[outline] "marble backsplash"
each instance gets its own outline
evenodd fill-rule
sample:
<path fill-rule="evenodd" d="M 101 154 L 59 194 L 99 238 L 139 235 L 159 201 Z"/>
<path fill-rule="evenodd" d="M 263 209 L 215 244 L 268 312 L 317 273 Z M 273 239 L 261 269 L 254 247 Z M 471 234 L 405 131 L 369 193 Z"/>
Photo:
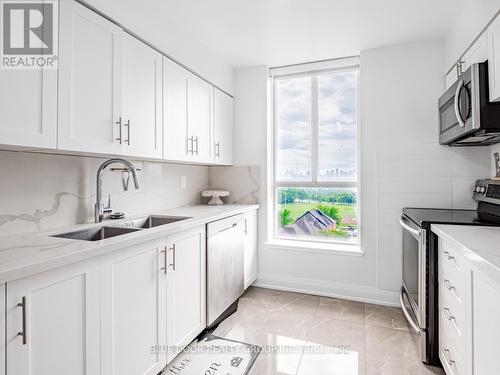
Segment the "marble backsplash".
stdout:
<path fill-rule="evenodd" d="M 222 199 L 227 203 L 246 204 L 254 204 L 259 203 L 260 189 L 260 166 L 218 166 L 216 167 L 210 167 L 209 178 L 209 184 L 211 189 L 215 189 L 230 190 L 230 196 Z"/>
<path fill-rule="evenodd" d="M 94 221 L 94 211 L 97 168 L 107 159 L 70 156 L 0 151 L 0 235 L 34 232 Z M 105 204 L 110 193 L 112 210 L 124 212 L 128 215 L 139 214 L 200 203 L 200 192 L 209 187 L 209 167 L 138 161 L 133 163 L 140 169 L 139 175 L 141 186 L 140 190 L 135 190 L 131 179 L 129 190 L 124 192 L 123 185 L 122 172 L 106 170 L 103 175 L 103 196 Z M 186 177 L 186 187 L 181 189 L 181 175 Z M 121 167 L 117 164 L 109 167 Z"/>

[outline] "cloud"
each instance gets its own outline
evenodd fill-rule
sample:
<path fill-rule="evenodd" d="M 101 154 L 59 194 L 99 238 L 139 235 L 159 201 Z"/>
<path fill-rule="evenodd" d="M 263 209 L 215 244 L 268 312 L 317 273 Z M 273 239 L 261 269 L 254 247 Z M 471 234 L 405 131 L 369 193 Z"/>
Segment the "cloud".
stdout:
<path fill-rule="evenodd" d="M 328 73 L 318 76 L 318 113 L 320 142 L 319 143 L 319 165 L 320 173 L 330 170 L 340 169 L 345 170 L 355 170 L 357 165 L 357 113 L 358 71 Z M 300 77 L 295 78 L 276 80 L 276 85 L 278 120 L 278 144 L 279 148 L 278 157 L 279 173 L 285 178 L 286 173 L 307 174 L 311 167 L 311 77 Z"/>

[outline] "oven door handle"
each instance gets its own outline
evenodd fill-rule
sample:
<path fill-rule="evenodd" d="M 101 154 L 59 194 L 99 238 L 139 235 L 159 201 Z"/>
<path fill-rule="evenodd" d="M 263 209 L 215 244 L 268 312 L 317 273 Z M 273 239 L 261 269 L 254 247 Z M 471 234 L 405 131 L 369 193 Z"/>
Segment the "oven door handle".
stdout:
<path fill-rule="evenodd" d="M 411 227 L 407 224 L 404 221 L 402 217 L 400 217 L 399 222 L 402 227 L 406 230 L 412 234 L 417 237 L 419 237 L 421 236 L 421 232 Z"/>
<path fill-rule="evenodd" d="M 454 99 L 454 108 L 458 123 L 459 123 L 460 127 L 465 127 L 465 123 L 460 112 L 459 103 L 459 98 L 461 90 L 464 86 L 464 81 L 460 80 L 457 85 L 457 86 Z"/>
<path fill-rule="evenodd" d="M 420 334 L 422 332 L 418 325 L 413 318 L 407 308 L 404 302 L 404 294 L 407 294 L 402 286 L 400 293 L 400 304 L 403 312 L 407 320 L 410 325 L 416 332 Z"/>

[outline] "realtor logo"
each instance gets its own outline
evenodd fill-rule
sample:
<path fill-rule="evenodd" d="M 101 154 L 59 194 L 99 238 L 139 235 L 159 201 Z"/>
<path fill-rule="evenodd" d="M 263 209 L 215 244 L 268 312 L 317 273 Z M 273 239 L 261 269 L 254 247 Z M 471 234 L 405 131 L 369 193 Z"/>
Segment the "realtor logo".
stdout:
<path fill-rule="evenodd" d="M 1 8 L 1 58 L 0 63 L 2 69 L 57 69 L 58 31 L 58 3 L 54 0 L 22 1 L 4 0 L 0 2 Z"/>

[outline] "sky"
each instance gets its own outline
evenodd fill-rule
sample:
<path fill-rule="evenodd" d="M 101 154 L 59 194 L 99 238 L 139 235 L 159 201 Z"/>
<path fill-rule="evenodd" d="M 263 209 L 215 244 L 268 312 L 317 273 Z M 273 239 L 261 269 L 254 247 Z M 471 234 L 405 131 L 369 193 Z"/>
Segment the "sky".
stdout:
<path fill-rule="evenodd" d="M 349 180 L 356 179 L 356 168 L 357 146 L 356 134 L 357 130 L 357 103 L 358 71 L 345 71 L 318 75 L 318 104 L 319 142 L 319 179 L 324 181 Z M 278 132 L 278 178 L 284 181 L 294 180 L 305 181 L 309 180 L 311 164 L 311 77 L 294 77 L 276 80 Z M 342 176 L 328 171 L 337 169 L 345 171 Z M 352 171 L 351 175 L 346 175 L 346 171 Z"/>

